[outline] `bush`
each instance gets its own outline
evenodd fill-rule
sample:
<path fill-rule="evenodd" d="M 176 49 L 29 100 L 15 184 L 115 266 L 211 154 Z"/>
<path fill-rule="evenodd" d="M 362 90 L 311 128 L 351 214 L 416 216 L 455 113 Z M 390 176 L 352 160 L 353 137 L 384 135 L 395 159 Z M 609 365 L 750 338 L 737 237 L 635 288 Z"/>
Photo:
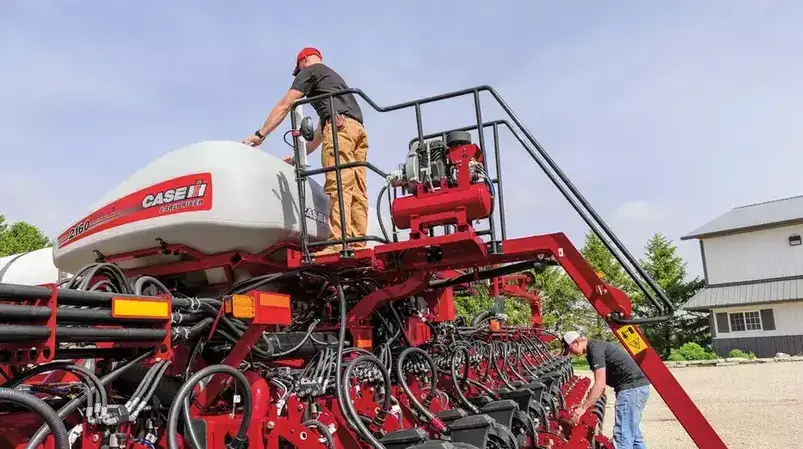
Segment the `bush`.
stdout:
<path fill-rule="evenodd" d="M 703 360 L 705 357 L 705 350 L 697 343 L 690 342 L 684 344 L 679 348 L 677 349 L 677 353 L 685 360 Z"/>
<path fill-rule="evenodd" d="M 667 359 L 668 361 L 677 362 L 683 361 L 687 360 L 675 349 L 672 349 L 668 358 Z"/>
<path fill-rule="evenodd" d="M 743 351 L 739 349 L 732 349 L 728 354 L 728 358 L 736 358 L 755 359 L 755 354 L 751 352 L 746 353 Z"/>
<path fill-rule="evenodd" d="M 695 360 L 713 360 L 719 357 L 715 354 L 707 351 L 697 343 L 690 342 L 686 343 L 676 350 L 671 351 L 675 353 L 675 357 L 682 357 L 682 360 L 692 361 Z M 670 352 L 670 361 L 672 356 Z M 680 360 L 672 360 L 676 362 Z"/>

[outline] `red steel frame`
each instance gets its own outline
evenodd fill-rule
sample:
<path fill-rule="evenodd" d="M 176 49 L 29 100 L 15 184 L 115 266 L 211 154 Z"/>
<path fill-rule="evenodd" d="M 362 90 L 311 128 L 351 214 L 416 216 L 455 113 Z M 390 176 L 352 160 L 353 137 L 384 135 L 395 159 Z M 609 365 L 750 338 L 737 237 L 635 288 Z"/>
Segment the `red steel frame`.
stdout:
<path fill-rule="evenodd" d="M 531 314 L 531 320 L 530 325 L 532 328 L 540 330 L 543 324 L 542 313 L 542 305 L 540 297 L 537 292 L 528 290 L 527 286 L 532 284 L 534 280 L 533 276 L 528 274 L 517 274 L 498 277 L 492 280 L 492 291 L 494 295 L 502 295 L 526 300 L 530 306 Z"/>
<path fill-rule="evenodd" d="M 484 245 L 475 247 L 479 253 L 470 253 L 456 260 L 443 261 L 439 263 L 429 263 L 419 259 L 421 252 L 410 252 L 409 263 L 405 261 L 404 266 L 410 269 L 425 265 L 429 270 L 416 272 L 405 282 L 378 290 L 367 296 L 353 307 L 349 314 L 349 323 L 363 321 L 371 317 L 374 311 L 387 301 L 408 297 L 424 288 L 431 272 L 436 270 L 451 269 L 507 263 L 541 257 L 553 257 L 574 281 L 600 316 L 605 317 L 609 326 L 648 378 L 656 390 L 698 447 L 713 448 L 726 448 L 723 442 L 648 342 L 636 325 L 621 325 L 608 318 L 616 311 L 626 318 L 632 317 L 632 303 L 626 294 L 620 290 L 604 283 L 563 233 L 555 233 L 503 241 L 501 254 L 487 254 Z M 402 242 L 394 245 L 409 246 L 408 251 L 421 247 L 421 240 Z M 437 239 L 454 243 L 454 237 L 460 233 L 424 239 L 428 241 Z M 644 346 L 634 351 L 628 343 L 635 341 Z M 384 253 L 383 248 L 390 245 L 380 245 L 374 252 Z"/>
<path fill-rule="evenodd" d="M 632 303 L 624 292 L 604 283 L 563 233 L 558 233 L 505 240 L 501 242 L 501 250 L 493 253 L 470 225 L 457 226 L 457 233 L 435 236 L 421 234 L 418 238 L 357 249 L 353 258 L 342 259 L 337 252 L 319 256 L 310 265 L 319 267 L 340 268 L 352 266 L 370 267 L 385 286 L 372 292 L 357 303 L 348 313 L 348 327 L 354 339 L 370 343 L 371 320 L 377 310 L 387 302 L 412 296 L 428 289 L 433 273 L 448 274 L 460 269 L 492 266 L 521 261 L 541 261 L 560 264 L 594 308 L 606 321 L 617 337 L 643 371 L 680 423 L 699 447 L 726 448 L 722 441 L 635 325 L 622 325 L 611 319 L 612 313 L 629 319 L 632 315 Z M 107 261 L 120 261 L 167 252 L 189 255 L 191 260 L 128 270 L 126 275 L 143 274 L 166 276 L 221 266 L 230 274 L 235 268 L 249 270 L 253 275 L 311 267 L 295 244 L 282 243 L 255 255 L 242 252 L 208 255 L 182 245 L 168 245 L 107 257 Z M 540 317 L 540 299 L 526 290 L 526 278 L 509 276 L 506 281 L 495 279 L 492 285 L 493 293 L 521 297 L 529 301 L 536 317 Z M 253 341 L 267 328 L 263 325 L 252 325 L 223 362 L 236 367 L 245 358 Z M 278 251 L 285 251 L 286 261 L 282 263 L 270 258 Z M 220 385 L 210 385 L 206 392 L 207 397 L 214 397 Z M 436 256 L 429 250 L 434 247 L 440 250 Z M 443 197 L 449 197 L 448 188 Z"/>
<path fill-rule="evenodd" d="M 484 242 L 470 229 L 465 232 L 380 245 L 357 250 L 353 259 L 342 259 L 336 254 L 327 254 L 312 263 L 316 266 L 350 265 L 374 267 L 388 282 L 386 287 L 376 290 L 359 301 L 348 313 L 349 328 L 357 335 L 368 326 L 375 311 L 389 301 L 406 298 L 427 288 L 432 274 L 452 270 L 530 260 L 552 260 L 558 263 L 572 279 L 600 316 L 605 317 L 609 326 L 648 378 L 656 390 L 698 447 L 718 449 L 727 447 L 635 325 L 620 325 L 609 318 L 614 311 L 627 318 L 632 316 L 632 303 L 624 292 L 604 283 L 563 233 L 557 233 L 506 240 L 502 242 L 502 250 L 494 254 L 489 253 Z M 261 325 L 255 325 L 250 328 L 223 362 L 232 366 L 238 366 L 248 353 L 249 347 L 266 327 Z M 194 269 L 225 265 L 224 259 L 233 260 L 231 254 L 202 258 L 189 262 Z M 259 256 L 244 254 L 233 259 L 252 262 L 264 271 L 271 271 L 277 268 L 273 262 L 263 261 L 267 251 Z M 287 250 L 287 265 L 284 270 L 306 267 L 297 248 L 290 246 Z M 439 261 L 428 261 L 426 247 L 439 244 L 443 250 L 443 258 Z M 500 291 L 521 296 L 525 292 L 520 286 L 500 287 Z M 402 269 L 391 269 L 397 250 L 401 252 Z M 166 272 L 186 272 L 188 267 L 179 268 L 177 263 L 162 270 Z M 206 392 L 211 397 L 215 396 L 215 388 L 211 383 Z M 637 342 L 640 346 L 635 350 L 627 343 Z"/>
<path fill-rule="evenodd" d="M 341 260 L 338 254 L 322 256 L 312 264 L 318 266 L 360 265 L 373 267 L 378 275 L 386 280 L 386 286 L 372 292 L 357 303 L 348 313 L 349 329 L 356 335 L 364 334 L 375 311 L 385 303 L 417 294 L 427 288 L 432 274 L 467 268 L 530 260 L 556 261 L 566 271 L 600 316 L 605 317 L 609 326 L 643 371 L 659 394 L 698 447 L 720 449 L 726 446 L 647 341 L 636 325 L 619 325 L 609 318 L 615 311 L 625 317 L 632 316 L 632 303 L 624 292 L 604 283 L 563 233 L 557 233 L 506 240 L 502 242 L 502 251 L 490 254 L 484 242 L 470 228 L 465 232 L 406 241 L 357 250 L 353 259 Z M 193 260 L 150 268 L 147 272 L 165 274 L 182 273 L 220 266 L 246 265 L 255 272 L 281 271 L 306 267 L 297 247 L 285 244 L 259 254 L 231 253 L 208 256 L 186 247 L 175 245 L 167 247 L 195 256 Z M 267 325 L 252 325 L 222 363 L 237 367 L 247 355 L 253 342 L 267 329 Z M 541 307 L 537 295 L 526 291 L 522 277 L 506 276 L 513 284 L 498 280 L 495 288 L 498 292 L 528 299 L 533 307 Z M 269 254 L 282 249 L 287 252 L 287 266 L 280 267 L 277 263 L 267 259 Z M 438 261 L 427 261 L 427 247 L 438 244 L 443 250 L 443 258 Z M 212 399 L 223 385 L 221 379 L 212 381 L 202 395 Z M 109 259 L 117 260 L 152 254 L 151 250 L 143 250 L 135 254 L 117 255 Z M 397 261 L 396 251 L 401 252 L 401 268 L 389 268 Z M 639 346 L 633 350 L 632 342 L 638 342 Z"/>

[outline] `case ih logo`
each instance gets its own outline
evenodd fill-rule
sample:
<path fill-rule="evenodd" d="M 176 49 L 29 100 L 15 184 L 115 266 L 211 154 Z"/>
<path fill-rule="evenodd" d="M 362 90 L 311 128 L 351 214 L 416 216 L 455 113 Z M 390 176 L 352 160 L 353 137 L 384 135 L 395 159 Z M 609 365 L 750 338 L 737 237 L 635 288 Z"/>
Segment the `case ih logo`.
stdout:
<path fill-rule="evenodd" d="M 161 206 L 160 211 L 166 211 L 201 205 L 208 185 L 201 180 L 197 180 L 194 184 L 187 185 L 176 188 L 167 189 L 154 194 L 149 194 L 144 197 L 141 204 L 143 209 L 146 209 L 157 206 Z"/>
<path fill-rule="evenodd" d="M 127 195 L 97 210 L 75 224 L 60 235 L 58 239 L 59 248 L 63 248 L 88 236 L 116 227 L 144 220 L 180 213 L 211 210 L 213 199 L 213 187 L 211 173 L 196 173 L 175 178 L 150 186 Z"/>

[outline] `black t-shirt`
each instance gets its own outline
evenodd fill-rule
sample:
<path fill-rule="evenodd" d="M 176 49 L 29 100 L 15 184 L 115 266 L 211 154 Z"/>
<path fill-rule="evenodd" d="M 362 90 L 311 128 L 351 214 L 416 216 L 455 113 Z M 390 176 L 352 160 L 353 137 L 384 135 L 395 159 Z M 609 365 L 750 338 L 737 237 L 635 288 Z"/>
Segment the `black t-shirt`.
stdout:
<path fill-rule="evenodd" d="M 349 88 L 345 81 L 333 70 L 322 63 L 317 63 L 303 69 L 296 76 L 291 88 L 304 93 L 307 98 L 343 90 Z M 362 123 L 363 119 L 361 110 L 352 93 L 333 97 L 336 113 L 348 116 Z M 324 122 L 330 118 L 329 99 L 325 99 L 311 102 L 312 106 L 316 111 L 321 121 Z"/>
<path fill-rule="evenodd" d="M 632 358 L 623 348 L 612 343 L 600 340 L 589 340 L 587 347 L 587 360 L 592 371 L 602 368 L 606 368 L 606 384 L 614 389 L 617 393 L 622 390 L 650 384 L 645 375 Z"/>

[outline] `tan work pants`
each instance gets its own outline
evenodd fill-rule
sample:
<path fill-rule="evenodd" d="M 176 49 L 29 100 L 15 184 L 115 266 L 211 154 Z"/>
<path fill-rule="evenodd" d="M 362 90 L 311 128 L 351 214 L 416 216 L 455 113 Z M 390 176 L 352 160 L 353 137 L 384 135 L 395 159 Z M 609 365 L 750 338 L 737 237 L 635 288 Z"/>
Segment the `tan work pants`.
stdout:
<path fill-rule="evenodd" d="M 368 211 L 366 167 L 358 167 L 341 170 L 343 208 L 347 238 L 367 235 Z M 362 162 L 366 161 L 368 149 L 368 143 L 366 131 L 361 123 L 351 118 L 342 115 L 342 119 L 336 120 L 339 161 L 341 165 L 353 162 Z M 340 210 L 338 200 L 336 171 L 326 172 L 324 190 L 330 199 L 330 226 L 329 239 L 339 239 L 342 235 L 340 219 Z M 323 149 L 321 159 L 322 167 L 332 167 L 335 163 L 331 121 L 322 129 L 322 143 Z M 364 243 L 350 243 L 350 247 L 362 247 Z"/>

